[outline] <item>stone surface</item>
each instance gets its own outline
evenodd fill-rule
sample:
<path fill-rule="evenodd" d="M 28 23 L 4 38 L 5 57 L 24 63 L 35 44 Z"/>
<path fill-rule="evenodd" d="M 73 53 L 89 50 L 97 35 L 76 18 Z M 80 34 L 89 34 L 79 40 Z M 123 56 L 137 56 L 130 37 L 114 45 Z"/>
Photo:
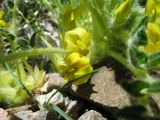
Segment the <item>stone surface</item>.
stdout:
<path fill-rule="evenodd" d="M 11 120 L 58 120 L 58 115 L 56 113 L 52 113 L 52 114 L 47 111 L 48 110 L 42 109 L 44 110 L 40 110 L 36 112 L 28 111 L 23 111 L 15 113 L 14 118 Z"/>
<path fill-rule="evenodd" d="M 84 104 L 76 101 L 73 101 L 69 102 L 69 103 L 66 107 L 66 108 L 65 112 L 75 120 L 77 120 L 79 116 L 79 112 L 82 111 L 83 107 L 84 109 Z"/>
<path fill-rule="evenodd" d="M 50 74 L 46 74 L 44 78 L 44 82 L 45 80 L 46 82 L 42 87 L 40 90 L 40 91 L 45 93 L 48 92 L 52 91 L 52 89 L 58 88 L 64 85 L 65 83 L 64 79 L 62 79 L 64 78 L 59 75 L 61 74 L 56 73 L 52 73 Z"/>
<path fill-rule="evenodd" d="M 66 102 L 69 102 L 69 99 L 65 98 L 60 92 L 58 92 L 50 99 L 50 103 L 53 103 L 59 106 L 64 107 L 66 103 L 67 105 L 68 103 Z M 54 89 L 52 91 L 47 94 L 41 95 L 36 98 L 39 103 L 42 107 L 43 109 L 43 104 L 48 101 L 48 100 L 50 97 L 51 96 L 58 90 Z"/>
<path fill-rule="evenodd" d="M 160 113 L 160 94 L 156 93 L 152 93 L 149 100 L 150 100 L 149 103 L 150 101 L 150 106 L 154 115 L 159 115 Z"/>
<path fill-rule="evenodd" d="M 0 120 L 10 120 L 10 116 L 8 116 L 8 112 L 0 108 Z"/>
<path fill-rule="evenodd" d="M 67 97 L 65 97 L 59 92 L 57 92 L 51 99 L 49 103 L 53 103 L 60 107 L 61 108 L 68 114 L 72 117 L 75 118 L 77 118 L 78 114 L 78 112 L 81 108 L 82 106 L 83 108 L 83 104 L 79 103 L 76 101 L 72 100 Z M 43 109 L 43 104 L 49 99 L 51 95 L 57 91 L 56 89 L 53 89 L 50 93 L 42 95 L 41 95 L 36 98 L 37 100 L 40 104 L 41 109 Z"/>
<path fill-rule="evenodd" d="M 10 114 L 12 114 L 22 111 L 30 110 L 28 109 L 32 106 L 28 105 L 24 105 L 26 106 L 22 106 L 11 108 L 6 109 L 6 111 Z"/>
<path fill-rule="evenodd" d="M 152 97 L 155 102 L 156 103 L 158 108 L 160 109 L 160 94 L 155 93 L 157 94 L 152 94 Z"/>
<path fill-rule="evenodd" d="M 100 68 L 99 72 L 94 74 L 91 79 L 90 83 L 88 84 L 83 85 L 79 87 L 78 92 L 72 94 L 75 94 L 89 100 L 93 101 L 97 103 L 99 103 L 105 106 L 113 108 L 121 108 L 125 106 L 130 104 L 130 98 L 126 91 L 122 89 L 120 85 L 116 83 L 115 78 L 115 76 L 114 71 L 105 67 L 101 67 L 103 68 Z"/>
<path fill-rule="evenodd" d="M 108 120 L 105 118 L 99 113 L 93 110 L 91 110 L 87 112 L 82 115 L 78 120 Z"/>

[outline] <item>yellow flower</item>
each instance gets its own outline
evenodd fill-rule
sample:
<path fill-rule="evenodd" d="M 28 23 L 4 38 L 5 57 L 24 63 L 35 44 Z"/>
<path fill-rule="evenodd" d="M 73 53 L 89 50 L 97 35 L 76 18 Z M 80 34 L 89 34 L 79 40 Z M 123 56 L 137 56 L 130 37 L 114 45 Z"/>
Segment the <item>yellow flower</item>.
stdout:
<path fill-rule="evenodd" d="M 63 44 L 64 49 L 71 51 L 71 53 L 69 55 L 65 56 L 64 60 L 64 64 L 60 66 L 61 69 L 66 81 L 72 80 L 79 77 L 91 72 L 93 69 L 89 62 L 89 57 L 88 59 L 87 55 L 89 51 L 88 48 L 91 40 L 91 36 L 85 29 L 78 27 L 80 28 L 76 28 L 65 33 Z M 87 76 L 82 78 L 74 82 L 74 84 L 78 85 L 81 84 L 86 83 L 90 77 L 90 75 Z"/>
<path fill-rule="evenodd" d="M 82 28 L 76 28 L 74 29 L 69 31 L 65 33 L 65 36 L 63 44 L 64 45 L 64 49 L 72 51 L 79 53 L 83 55 L 87 55 L 88 51 L 88 47 L 90 43 L 91 39 L 91 35 L 85 30 Z"/>
<path fill-rule="evenodd" d="M 65 80 L 67 81 L 72 80 L 79 77 L 92 71 L 93 69 L 89 62 L 89 58 L 85 56 L 80 55 L 80 53 L 72 53 L 65 57 L 65 61 L 64 59 L 65 64 L 61 66 L 61 67 L 63 71 L 64 76 L 65 74 Z M 88 80 L 90 76 L 90 75 L 87 76 L 82 78 L 74 82 L 74 84 L 78 85 L 81 84 L 86 83 Z"/>
<path fill-rule="evenodd" d="M 148 27 L 147 25 L 148 29 L 147 33 L 148 37 L 148 43 L 145 47 L 144 45 L 144 50 L 147 52 L 155 52 L 160 50 L 160 26 L 156 25 L 158 24 L 152 23 L 148 23 Z"/>
<path fill-rule="evenodd" d="M 10 24 L 6 22 L 3 20 L 2 19 L 4 15 L 4 13 L 1 9 L 0 12 L 0 26 L 3 27 L 10 27 Z"/>

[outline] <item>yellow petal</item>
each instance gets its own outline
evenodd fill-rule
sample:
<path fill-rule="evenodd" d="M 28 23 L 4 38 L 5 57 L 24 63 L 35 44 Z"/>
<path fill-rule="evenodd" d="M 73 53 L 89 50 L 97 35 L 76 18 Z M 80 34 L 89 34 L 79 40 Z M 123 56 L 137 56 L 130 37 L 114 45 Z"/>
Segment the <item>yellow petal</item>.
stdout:
<path fill-rule="evenodd" d="M 91 36 L 85 29 L 81 28 L 76 28 L 74 29 L 69 31 L 65 33 L 65 38 L 63 44 L 65 45 L 63 45 L 65 49 L 73 49 L 74 47 L 74 50 L 77 45 L 77 42 L 78 40 L 83 42 L 84 45 L 88 47 L 90 43 L 91 37 Z"/>
<path fill-rule="evenodd" d="M 85 31 L 85 33 L 82 39 L 81 40 L 81 41 L 87 48 L 90 44 L 91 40 L 91 34 Z"/>
<path fill-rule="evenodd" d="M 65 64 L 64 65 L 60 65 L 60 69 L 62 70 L 63 74 L 70 73 L 76 72 L 75 71 L 75 69 L 71 66 L 69 66 Z"/>
<path fill-rule="evenodd" d="M 157 50 L 157 49 L 156 45 L 150 42 L 145 46 L 144 45 L 144 49 L 146 53 L 150 53 L 158 51 Z"/>
<path fill-rule="evenodd" d="M 93 70 L 92 66 L 88 65 L 86 66 L 85 66 L 78 70 L 74 73 L 74 78 L 77 78 L 90 72 Z M 89 75 L 87 76 L 82 78 L 74 82 L 74 84 L 79 85 L 87 82 L 91 75 Z"/>
<path fill-rule="evenodd" d="M 78 53 L 73 53 L 69 54 L 66 58 L 65 56 L 65 61 L 67 65 L 71 66 L 77 62 L 80 58 L 80 54 Z"/>
<path fill-rule="evenodd" d="M 1 9 L 0 11 L 0 19 L 2 19 L 4 15 L 4 13 Z"/>
<path fill-rule="evenodd" d="M 77 42 L 77 46 L 79 50 L 79 53 L 83 55 L 87 55 L 87 54 L 89 51 L 87 47 L 79 40 Z"/>
<path fill-rule="evenodd" d="M 150 41 L 154 44 L 156 44 L 159 40 L 160 42 L 160 28 L 157 24 L 153 23 L 148 23 L 148 27 L 147 25 L 148 29 L 148 37 Z"/>
<path fill-rule="evenodd" d="M 89 58 L 85 56 L 82 57 L 76 62 L 74 66 L 78 69 L 79 68 L 81 68 L 87 65 L 89 65 Z"/>
<path fill-rule="evenodd" d="M 69 38 L 72 36 L 66 36 L 66 38 L 64 42 L 64 49 L 74 52 L 78 52 L 79 50 L 76 43 L 70 40 L 73 38 Z"/>
<path fill-rule="evenodd" d="M 146 15 L 150 15 L 151 14 L 154 7 L 154 0 L 147 0 L 145 11 Z"/>
<path fill-rule="evenodd" d="M 10 27 L 10 24 L 2 20 L 0 20 L 0 26 L 3 27 Z"/>

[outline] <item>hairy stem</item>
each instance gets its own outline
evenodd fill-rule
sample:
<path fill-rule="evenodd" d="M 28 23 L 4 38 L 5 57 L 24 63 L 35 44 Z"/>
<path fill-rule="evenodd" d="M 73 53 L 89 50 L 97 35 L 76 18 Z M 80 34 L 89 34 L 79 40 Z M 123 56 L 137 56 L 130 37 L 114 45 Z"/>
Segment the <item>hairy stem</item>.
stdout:
<path fill-rule="evenodd" d="M 55 48 L 47 48 L 45 49 L 40 48 L 36 49 L 32 49 L 24 51 L 22 51 L 10 54 L 5 56 L 1 56 L 0 59 L 0 63 L 4 63 L 15 60 L 21 58 L 29 57 L 35 55 L 48 54 L 57 53 L 61 54 L 65 54 L 69 53 L 69 52 L 63 49 Z"/>
<path fill-rule="evenodd" d="M 129 64 L 129 63 L 124 57 L 117 53 L 111 50 L 107 50 L 109 51 L 107 53 L 112 57 L 118 61 L 128 69 L 139 79 L 145 79 L 147 75 L 146 71 L 141 69 L 135 68 L 133 65 Z"/>

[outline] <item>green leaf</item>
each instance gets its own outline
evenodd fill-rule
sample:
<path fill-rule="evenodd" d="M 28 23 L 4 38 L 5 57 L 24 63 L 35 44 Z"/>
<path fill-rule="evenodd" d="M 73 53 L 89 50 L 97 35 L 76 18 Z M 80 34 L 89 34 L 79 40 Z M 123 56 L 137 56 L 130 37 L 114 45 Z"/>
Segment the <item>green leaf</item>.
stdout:
<path fill-rule="evenodd" d="M 133 35 L 136 31 L 137 32 L 138 29 L 139 31 L 139 28 L 146 26 L 148 22 L 149 18 L 148 16 L 144 16 L 141 20 L 137 26 L 133 31 Z"/>
<path fill-rule="evenodd" d="M 130 53 L 132 64 L 137 67 L 142 67 L 143 64 L 144 66 L 147 62 L 147 55 L 143 52 L 138 50 L 138 48 L 134 47 L 130 49 Z"/>
<path fill-rule="evenodd" d="M 20 40 L 19 38 L 17 42 L 21 49 L 24 50 L 31 48 L 30 47 L 28 40 L 24 39 L 25 38 L 20 38 Z"/>
<path fill-rule="evenodd" d="M 155 52 L 157 53 L 154 53 L 148 56 L 147 67 L 152 67 L 156 65 L 160 64 L 160 52 Z"/>
<path fill-rule="evenodd" d="M 148 89 L 149 92 L 160 92 L 160 82 L 156 82 L 152 83 Z"/>
<path fill-rule="evenodd" d="M 142 27 L 142 29 L 141 27 L 137 34 L 137 45 L 146 45 L 148 43 L 148 39 L 146 33 L 146 27 Z"/>
<path fill-rule="evenodd" d="M 10 41 L 11 41 L 15 40 L 15 36 L 6 30 L 2 28 L 0 28 L 0 36 L 1 34 L 4 38 L 5 37 Z"/>
<path fill-rule="evenodd" d="M 8 2 L 9 9 L 10 7 L 12 9 L 14 7 L 14 3 L 10 0 Z"/>
<path fill-rule="evenodd" d="M 126 91 L 134 96 L 141 96 L 145 94 L 141 92 L 143 91 L 142 90 L 146 89 L 150 87 L 150 84 L 146 82 L 142 81 L 138 80 L 140 81 L 136 81 L 132 82 L 128 81 L 129 82 L 126 81 L 122 83 L 122 86 Z"/>
<path fill-rule="evenodd" d="M 145 6 L 147 1 L 148 0 L 138 0 L 140 5 L 143 6 Z"/>
<path fill-rule="evenodd" d="M 119 2 L 119 0 L 110 0 L 110 4 L 109 9 L 112 10 L 114 9 Z"/>
<path fill-rule="evenodd" d="M 35 42 L 36 38 L 35 40 L 37 33 L 35 32 L 31 37 L 30 42 L 30 46 L 33 48 L 35 46 Z"/>

